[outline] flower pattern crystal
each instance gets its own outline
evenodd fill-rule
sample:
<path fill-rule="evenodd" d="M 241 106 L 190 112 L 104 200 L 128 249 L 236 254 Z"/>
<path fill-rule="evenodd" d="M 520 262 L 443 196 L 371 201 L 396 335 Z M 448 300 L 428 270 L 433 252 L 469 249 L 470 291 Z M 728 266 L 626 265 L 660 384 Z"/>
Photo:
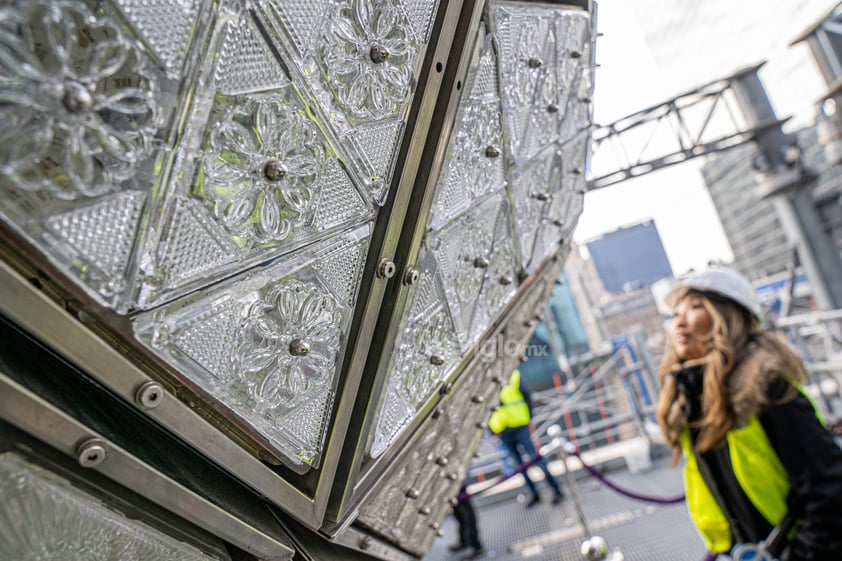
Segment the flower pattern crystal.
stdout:
<path fill-rule="evenodd" d="M 402 13 L 394 3 L 381 0 L 351 0 L 338 3 L 332 18 L 326 28 L 321 54 L 330 83 L 335 85 L 338 102 L 353 117 L 368 119 L 380 119 L 396 115 L 408 95 L 413 77 L 413 66 L 415 59 L 415 50 L 409 36 L 409 27 Z"/>
<path fill-rule="evenodd" d="M 316 125 L 285 98 L 276 95 L 265 99 L 251 99 L 243 106 L 231 106 L 211 133 L 210 148 L 204 159 L 204 195 L 211 204 L 214 217 L 230 233 L 241 238 L 244 245 L 273 243 L 289 239 L 299 228 L 312 224 L 315 210 L 315 186 L 326 165 L 326 152 L 321 134 Z"/>
<path fill-rule="evenodd" d="M 160 111 L 156 101 L 157 84 L 147 71 L 145 58 L 137 43 L 125 37 L 119 27 L 105 16 L 95 16 L 84 5 L 74 2 L 18 2 L 0 8 L 0 117 L 4 124 L 0 137 L 0 173 L 11 178 L 18 187 L 28 190 L 46 190 L 60 199 L 72 200 L 81 196 L 92 197 L 114 190 L 117 185 L 133 176 L 138 163 L 150 153 Z"/>
<path fill-rule="evenodd" d="M 274 417 L 297 405 L 315 392 L 326 392 L 336 367 L 337 354 L 340 347 L 339 330 L 342 314 L 339 304 L 333 297 L 318 286 L 295 280 L 286 280 L 273 285 L 263 297 L 251 304 L 246 313 L 242 329 L 238 332 L 234 361 L 250 405 L 260 415 Z"/>

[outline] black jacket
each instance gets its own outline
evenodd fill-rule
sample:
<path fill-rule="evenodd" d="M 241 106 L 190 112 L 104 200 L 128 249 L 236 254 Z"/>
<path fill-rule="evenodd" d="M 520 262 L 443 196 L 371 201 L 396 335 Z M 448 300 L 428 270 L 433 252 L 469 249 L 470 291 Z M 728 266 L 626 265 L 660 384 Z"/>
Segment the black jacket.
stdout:
<path fill-rule="evenodd" d="M 738 418 L 756 414 L 773 448 L 788 474 L 791 486 L 789 501 L 791 510 L 796 509 L 802 522 L 786 551 L 781 554 L 782 561 L 808 561 L 842 559 L 842 451 L 830 432 L 819 422 L 811 403 L 803 394 L 798 393 L 793 400 L 780 400 L 791 387 L 788 381 L 764 368 L 762 352 L 760 357 L 748 359 L 731 378 L 732 400 L 739 399 Z M 718 446 L 698 457 L 707 466 L 705 479 L 713 490 L 730 520 L 735 541 L 758 542 L 766 538 L 772 528 L 744 494 L 732 469 L 727 446 Z M 686 415 L 689 421 L 701 417 L 702 375 L 700 366 L 675 374 L 680 390 L 687 398 Z M 757 475 L 762 478 L 762 465 Z"/>

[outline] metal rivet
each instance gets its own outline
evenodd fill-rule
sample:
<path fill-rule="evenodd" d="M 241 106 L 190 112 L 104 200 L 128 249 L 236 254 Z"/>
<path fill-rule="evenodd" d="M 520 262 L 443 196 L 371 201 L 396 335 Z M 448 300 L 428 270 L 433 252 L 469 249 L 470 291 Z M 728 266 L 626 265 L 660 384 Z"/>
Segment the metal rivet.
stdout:
<path fill-rule="evenodd" d="M 490 264 L 489 260 L 483 257 L 478 257 L 474 259 L 473 263 L 474 267 L 479 268 L 487 268 Z"/>
<path fill-rule="evenodd" d="M 476 395 L 471 397 L 471 401 L 474 403 L 483 403 L 485 400 L 486 399 L 482 396 L 480 395 Z"/>
<path fill-rule="evenodd" d="M 500 153 L 498 149 L 493 146 L 488 146 L 486 149 L 485 154 L 487 158 L 495 158 L 499 157 Z"/>
<path fill-rule="evenodd" d="M 419 507 L 418 512 L 419 514 L 425 516 L 429 515 L 431 512 L 431 508 L 428 506 L 424 506 L 420 508 Z"/>
<path fill-rule="evenodd" d="M 164 396 L 164 391 L 161 385 L 155 382 L 149 381 L 141 385 L 137 390 L 135 394 L 135 402 L 140 406 L 146 409 L 151 409 L 156 407 L 161 404 Z"/>
<path fill-rule="evenodd" d="M 475 424 L 476 428 L 483 430 L 487 429 L 488 428 L 488 424 L 486 422 L 480 421 Z"/>
<path fill-rule="evenodd" d="M 72 113 L 79 113 L 90 110 L 93 106 L 94 100 L 92 94 L 86 87 L 81 84 L 75 83 L 70 83 L 65 86 L 65 93 L 62 101 L 66 109 Z"/>
<path fill-rule="evenodd" d="M 263 172 L 267 180 L 274 182 L 280 181 L 282 179 L 287 175 L 289 171 L 287 167 L 277 160 L 270 160 L 264 165 Z"/>
<path fill-rule="evenodd" d="M 439 390 L 440 395 L 445 395 L 450 393 L 452 389 L 452 384 L 449 382 L 443 382 Z"/>
<path fill-rule="evenodd" d="M 395 263 L 387 258 L 382 258 L 378 265 L 377 274 L 378 278 L 385 279 L 393 278 L 396 272 L 396 268 Z"/>
<path fill-rule="evenodd" d="M 560 219 L 556 219 L 551 223 L 555 226 L 560 227 L 564 225 L 564 221 Z"/>
<path fill-rule="evenodd" d="M 417 499 L 420 495 L 420 493 L 417 489 L 411 488 L 407 490 L 405 494 L 406 498 L 413 500 Z"/>
<path fill-rule="evenodd" d="M 446 478 L 451 481 L 454 481 L 458 479 L 458 474 L 454 472 L 450 472 L 446 474 Z"/>
<path fill-rule="evenodd" d="M 384 47 L 380 45 L 372 45 L 370 49 L 369 55 L 371 60 L 376 64 L 383 63 L 388 58 L 389 54 L 388 50 Z"/>
<path fill-rule="evenodd" d="M 438 457 L 435 461 L 436 464 L 443 467 L 444 466 L 448 464 L 449 462 L 448 458 L 444 457 Z"/>
<path fill-rule="evenodd" d="M 592 100 L 591 99 L 589 96 L 584 96 L 579 98 L 579 101 L 583 103 L 588 103 Z"/>
<path fill-rule="evenodd" d="M 432 355 L 430 358 L 430 363 L 437 366 L 443 365 L 445 362 L 445 358 L 440 355 Z"/>
<path fill-rule="evenodd" d="M 107 453 L 106 444 L 100 440 L 96 439 L 92 439 L 81 443 L 77 449 L 77 461 L 82 467 L 91 468 L 100 464 L 105 460 Z"/>
<path fill-rule="evenodd" d="M 512 284 L 513 280 L 510 275 L 504 275 L 500 277 L 499 282 L 502 285 L 507 286 Z"/>
<path fill-rule="evenodd" d="M 443 537 L 445 536 L 445 532 L 442 530 L 440 529 L 435 531 L 435 533 L 437 537 Z"/>
<path fill-rule="evenodd" d="M 547 111 L 552 114 L 556 114 L 559 110 L 558 106 L 555 104 L 549 104 L 547 107 Z"/>
<path fill-rule="evenodd" d="M 295 339 L 289 343 L 289 351 L 291 355 L 296 356 L 306 356 L 310 351 L 310 344 L 302 339 Z"/>
<path fill-rule="evenodd" d="M 543 193 L 538 193 L 534 195 L 534 198 L 538 200 L 539 201 L 545 201 L 549 200 L 550 196 L 546 193 L 541 192 Z"/>
<path fill-rule="evenodd" d="M 414 285 L 418 281 L 420 274 L 418 270 L 412 267 L 406 269 L 404 276 L 403 281 L 405 285 Z"/>
<path fill-rule="evenodd" d="M 571 172 L 574 175 L 581 175 L 582 173 L 582 172 L 581 168 L 576 167 L 572 169 Z"/>
<path fill-rule="evenodd" d="M 358 541 L 358 547 L 362 550 L 367 550 L 371 547 L 372 543 L 372 538 L 369 536 L 362 536 Z"/>
<path fill-rule="evenodd" d="M 440 523 L 436 522 L 434 522 L 430 524 L 429 527 L 434 530 L 439 530 L 440 526 Z"/>
<path fill-rule="evenodd" d="M 577 50 L 570 50 L 568 55 L 572 58 L 577 59 L 581 57 L 583 53 Z"/>
<path fill-rule="evenodd" d="M 528 319 L 530 320 L 525 321 L 523 325 L 526 327 L 535 327 L 539 321 L 535 318 Z"/>
<path fill-rule="evenodd" d="M 519 358 L 519 362 L 524 363 L 528 361 L 528 357 L 525 355 L 521 355 Z"/>
<path fill-rule="evenodd" d="M 452 497 L 448 499 L 449 504 L 454 507 L 458 504 L 458 499 L 454 497 Z"/>
<path fill-rule="evenodd" d="M 502 378 L 498 375 L 493 375 L 490 380 L 495 384 L 500 384 L 503 382 Z"/>
<path fill-rule="evenodd" d="M 542 65 L 542 61 L 539 59 L 534 57 L 529 59 L 527 65 L 528 63 L 529 68 L 533 68 L 534 69 L 540 68 Z"/>

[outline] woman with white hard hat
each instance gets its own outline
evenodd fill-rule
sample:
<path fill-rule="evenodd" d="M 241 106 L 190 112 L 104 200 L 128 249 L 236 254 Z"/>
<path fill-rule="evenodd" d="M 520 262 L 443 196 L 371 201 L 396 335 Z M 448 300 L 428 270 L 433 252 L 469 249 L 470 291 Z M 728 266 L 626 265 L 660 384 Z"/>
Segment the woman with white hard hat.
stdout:
<path fill-rule="evenodd" d="M 667 348 L 658 373 L 662 386 L 657 415 L 665 436 L 674 453 L 674 466 L 683 454 L 687 506 L 697 528 L 711 554 L 730 553 L 736 559 L 798 561 L 842 559 L 842 454 L 814 404 L 801 388 L 809 377 L 798 357 L 786 343 L 761 329 L 762 311 L 751 284 L 744 276 L 728 268 L 715 268 L 683 278 L 666 296 L 666 303 L 675 312 L 669 330 Z"/>

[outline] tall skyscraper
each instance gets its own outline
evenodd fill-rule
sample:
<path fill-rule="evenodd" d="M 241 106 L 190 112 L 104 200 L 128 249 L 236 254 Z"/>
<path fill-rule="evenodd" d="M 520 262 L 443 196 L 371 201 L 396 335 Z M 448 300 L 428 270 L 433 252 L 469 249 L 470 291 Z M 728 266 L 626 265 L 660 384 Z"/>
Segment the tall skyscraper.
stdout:
<path fill-rule="evenodd" d="M 733 266 L 751 278 L 760 279 L 776 274 L 798 265 L 797 258 L 771 201 L 761 198 L 757 192 L 758 185 L 752 164 L 756 149 L 751 143 L 711 156 L 702 168 L 702 174 L 735 257 Z M 810 189 L 824 227 L 829 231 L 838 249 L 842 250 L 842 208 L 839 203 L 842 192 L 842 165 L 828 165 L 814 126 L 809 126 L 798 131 L 795 135 L 799 147 L 802 151 L 802 159 Z"/>
<path fill-rule="evenodd" d="M 792 261 L 792 255 L 784 231 L 772 202 L 761 198 L 757 192 L 758 185 L 751 162 L 757 149 L 751 144 L 745 144 L 710 156 L 702 168 L 703 177 L 734 256 L 733 266 L 751 278 L 758 278 L 785 270 Z"/>

